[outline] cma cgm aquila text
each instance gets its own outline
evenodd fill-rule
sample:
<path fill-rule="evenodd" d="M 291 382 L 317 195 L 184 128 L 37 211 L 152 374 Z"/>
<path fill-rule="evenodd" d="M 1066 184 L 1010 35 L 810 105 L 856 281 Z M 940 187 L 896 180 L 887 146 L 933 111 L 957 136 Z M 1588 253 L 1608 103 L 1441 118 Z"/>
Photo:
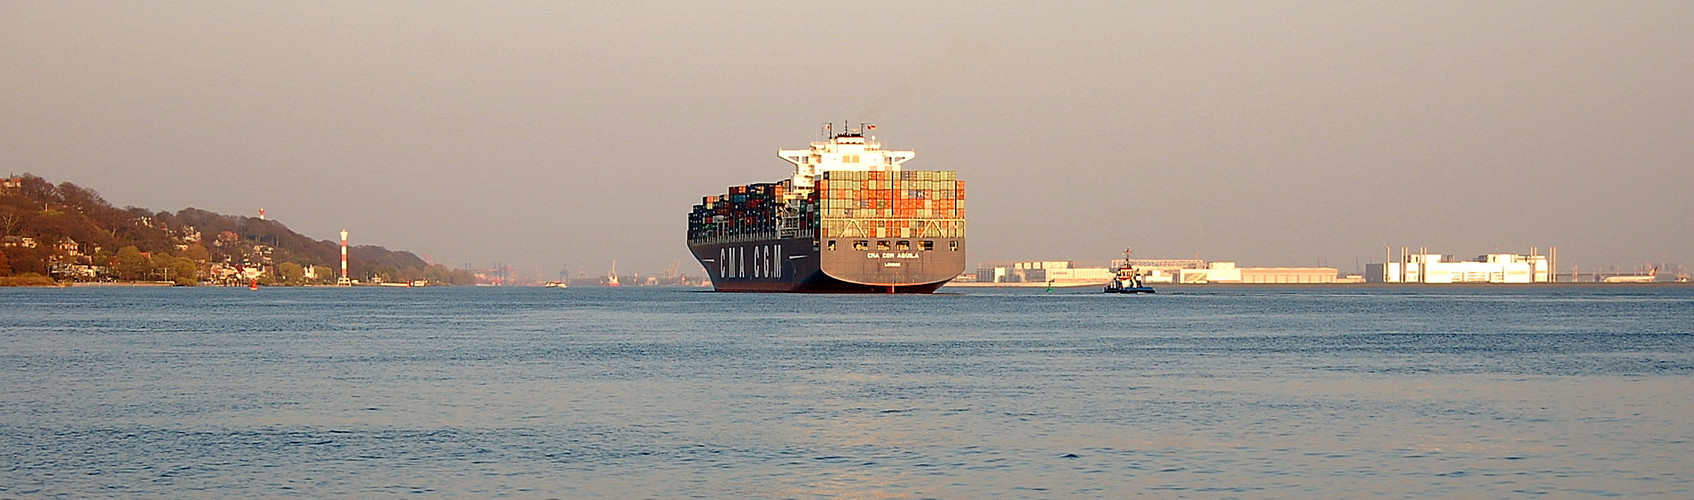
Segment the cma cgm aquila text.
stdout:
<path fill-rule="evenodd" d="M 847 128 L 838 133 L 826 124 L 823 142 L 812 142 L 809 149 L 780 150 L 777 155 L 795 166 L 793 177 L 777 182 L 731 186 L 726 194 L 704 197 L 689 215 L 689 248 L 709 274 L 716 291 L 767 292 L 930 293 L 964 271 L 966 244 L 964 184 L 953 171 L 904 171 L 901 165 L 915 156 L 914 152 L 885 150 L 869 132 L 875 125 Z"/>

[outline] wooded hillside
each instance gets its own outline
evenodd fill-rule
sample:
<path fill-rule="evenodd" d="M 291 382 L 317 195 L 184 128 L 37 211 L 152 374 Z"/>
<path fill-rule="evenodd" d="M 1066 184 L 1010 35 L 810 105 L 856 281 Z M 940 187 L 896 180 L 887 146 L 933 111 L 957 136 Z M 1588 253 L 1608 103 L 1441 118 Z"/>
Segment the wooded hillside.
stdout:
<path fill-rule="evenodd" d="M 28 174 L 0 180 L 0 276 L 42 275 L 58 280 L 166 280 L 184 284 L 231 279 L 231 269 L 252 275 L 257 271 L 264 282 L 282 284 L 333 283 L 339 272 L 339 242 L 331 240 L 318 240 L 293 232 L 280 222 L 187 208 L 173 214 L 134 207 L 116 208 L 94 191 L 68 182 L 56 184 Z M 474 284 L 471 273 L 428 264 L 411 252 L 390 250 L 377 246 L 357 246 L 349 249 L 349 277 L 363 281 L 375 276 L 385 281 L 430 281 L 434 284 Z M 314 279 L 307 270 L 319 271 Z"/>

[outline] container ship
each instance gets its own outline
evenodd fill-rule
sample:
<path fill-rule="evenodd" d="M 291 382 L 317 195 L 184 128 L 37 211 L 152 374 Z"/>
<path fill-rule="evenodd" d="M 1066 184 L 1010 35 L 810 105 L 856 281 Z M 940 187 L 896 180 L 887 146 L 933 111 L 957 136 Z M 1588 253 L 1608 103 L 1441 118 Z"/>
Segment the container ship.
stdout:
<path fill-rule="evenodd" d="M 821 142 L 812 142 L 809 149 L 779 150 L 778 156 L 795 167 L 792 177 L 781 181 L 732 186 L 723 194 L 705 197 L 690 213 L 688 241 L 691 252 L 706 270 L 717 292 L 931 293 L 965 270 L 965 187 L 954 171 L 904 171 L 901 166 L 916 155 L 913 151 L 884 150 L 875 137 L 864 134 L 876 126 L 843 127 L 839 134 L 826 124 Z"/>

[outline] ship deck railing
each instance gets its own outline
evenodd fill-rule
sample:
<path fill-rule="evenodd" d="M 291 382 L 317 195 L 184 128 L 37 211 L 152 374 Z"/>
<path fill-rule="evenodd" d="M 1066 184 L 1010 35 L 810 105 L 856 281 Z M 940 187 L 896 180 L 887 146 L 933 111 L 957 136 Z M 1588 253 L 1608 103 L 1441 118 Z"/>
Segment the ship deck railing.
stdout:
<path fill-rule="evenodd" d="M 690 238 L 688 244 L 695 245 L 755 242 L 783 239 L 806 238 L 816 237 L 816 230 L 802 230 L 765 231 L 761 232 L 732 235 L 724 235 Z"/>

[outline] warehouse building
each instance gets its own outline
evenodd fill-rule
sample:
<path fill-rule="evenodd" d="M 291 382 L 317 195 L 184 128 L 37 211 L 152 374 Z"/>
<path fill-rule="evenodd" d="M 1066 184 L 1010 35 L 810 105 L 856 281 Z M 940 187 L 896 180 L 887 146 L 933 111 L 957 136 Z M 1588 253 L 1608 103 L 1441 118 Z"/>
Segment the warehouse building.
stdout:
<path fill-rule="evenodd" d="M 1399 261 L 1380 264 L 1366 264 L 1366 277 L 1369 282 L 1390 283 L 1415 283 L 1438 284 L 1463 283 L 1547 283 L 1553 281 L 1552 260 L 1548 255 L 1539 255 L 1532 251 L 1530 255 L 1510 254 L 1487 254 L 1470 261 L 1460 261 L 1446 255 L 1427 253 L 1403 254 Z"/>
<path fill-rule="evenodd" d="M 1305 284 L 1338 283 L 1339 270 L 1335 268 L 1322 267 L 1237 267 L 1235 262 L 1209 262 L 1204 269 L 1180 269 L 1176 275 L 1176 281 L 1186 284 L 1224 283 L 1259 284 Z"/>
<path fill-rule="evenodd" d="M 1056 286 L 1074 286 L 1103 284 L 1112 280 L 1114 274 L 1112 270 L 1104 268 L 1090 268 L 1076 267 L 1075 261 L 1022 261 L 1006 263 L 987 263 L 979 265 L 976 276 L 977 282 L 1050 284 Z"/>
<path fill-rule="evenodd" d="M 1133 265 L 1142 276 L 1145 283 L 1182 284 L 1319 284 L 1348 282 L 1339 278 L 1339 270 L 1328 267 L 1238 267 L 1236 261 L 1209 262 L 1199 259 L 1114 259 L 1108 267 L 1078 267 L 1075 261 L 1029 261 L 982 263 L 976 268 L 975 283 L 1038 284 L 1057 286 L 1103 285 L 1114 278 L 1116 269 L 1126 264 Z"/>

